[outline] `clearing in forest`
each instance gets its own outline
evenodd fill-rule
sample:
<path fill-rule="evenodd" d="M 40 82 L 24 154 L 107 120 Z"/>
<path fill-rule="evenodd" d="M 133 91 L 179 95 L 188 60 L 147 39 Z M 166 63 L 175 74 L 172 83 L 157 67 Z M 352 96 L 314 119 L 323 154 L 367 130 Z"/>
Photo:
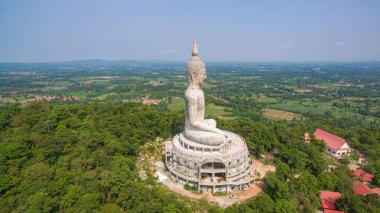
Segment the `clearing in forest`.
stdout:
<path fill-rule="evenodd" d="M 152 85 L 153 86 L 160 86 L 165 84 L 165 80 L 161 79 L 157 79 L 155 80 L 150 80 L 148 84 Z"/>
<path fill-rule="evenodd" d="M 111 93 L 109 93 L 98 96 L 93 99 L 97 100 L 105 100 L 106 98 L 117 94 L 118 93 L 113 92 Z"/>
<path fill-rule="evenodd" d="M 313 92 L 313 90 L 309 89 L 295 89 L 294 91 L 301 94 Z"/>
<path fill-rule="evenodd" d="M 274 109 L 269 109 L 267 108 L 262 110 L 264 116 L 271 119 L 278 120 L 285 120 L 289 121 L 294 120 L 300 120 L 302 119 L 302 115 L 297 113 L 294 113 L 282 110 Z"/>
<path fill-rule="evenodd" d="M 155 105 L 160 103 L 162 101 L 158 99 L 150 99 L 150 96 L 148 95 L 147 94 L 144 98 L 143 102 L 142 100 L 143 105 L 150 105 L 154 104 Z"/>
<path fill-rule="evenodd" d="M 12 103 L 16 102 L 16 100 L 12 98 L 7 97 L 1 98 L 0 96 L 0 104 L 7 103 Z"/>

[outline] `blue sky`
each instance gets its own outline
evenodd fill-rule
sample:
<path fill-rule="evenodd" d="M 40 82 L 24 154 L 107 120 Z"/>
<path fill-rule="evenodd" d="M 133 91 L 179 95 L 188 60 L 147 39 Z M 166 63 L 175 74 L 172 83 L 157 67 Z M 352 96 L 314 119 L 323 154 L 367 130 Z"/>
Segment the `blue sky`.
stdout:
<path fill-rule="evenodd" d="M 0 62 L 46 62 L 88 59 L 122 60 L 127 59 L 160 59 L 184 61 L 190 56 L 193 35 L 196 34 L 201 58 L 214 61 L 357 61 L 380 60 L 380 1 L 376 0 L 371 1 L 329 0 L 322 1 L 294 0 L 275 1 L 267 0 L 263 1 L 183 0 L 139 0 L 133 1 L 117 0 L 0 0 Z"/>

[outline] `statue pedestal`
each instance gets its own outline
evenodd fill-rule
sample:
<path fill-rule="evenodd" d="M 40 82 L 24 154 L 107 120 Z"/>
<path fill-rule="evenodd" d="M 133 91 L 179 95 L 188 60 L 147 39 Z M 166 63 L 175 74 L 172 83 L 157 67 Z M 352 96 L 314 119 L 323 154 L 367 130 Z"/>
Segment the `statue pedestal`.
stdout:
<path fill-rule="evenodd" d="M 196 186 L 198 190 L 215 192 L 220 191 L 228 192 L 232 188 L 239 188 L 250 183 L 255 178 L 251 173 L 253 168 L 246 143 L 243 138 L 236 134 L 228 131 L 223 131 L 227 137 L 226 142 L 218 146 L 212 146 L 200 144 L 190 140 L 184 137 L 183 133 L 177 134 L 172 141 L 165 142 L 165 164 L 167 169 L 174 178 L 184 183 Z"/>

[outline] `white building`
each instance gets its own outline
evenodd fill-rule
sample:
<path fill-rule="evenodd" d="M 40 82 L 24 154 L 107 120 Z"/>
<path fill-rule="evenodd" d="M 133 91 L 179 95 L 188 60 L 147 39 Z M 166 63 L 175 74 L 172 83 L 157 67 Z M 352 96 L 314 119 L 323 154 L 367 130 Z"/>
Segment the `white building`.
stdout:
<path fill-rule="evenodd" d="M 332 155 L 337 158 L 341 158 L 349 153 L 351 153 L 352 149 L 344 138 L 335 135 L 323 130 L 318 128 L 314 133 L 314 135 L 316 139 L 324 141 L 327 151 Z"/>

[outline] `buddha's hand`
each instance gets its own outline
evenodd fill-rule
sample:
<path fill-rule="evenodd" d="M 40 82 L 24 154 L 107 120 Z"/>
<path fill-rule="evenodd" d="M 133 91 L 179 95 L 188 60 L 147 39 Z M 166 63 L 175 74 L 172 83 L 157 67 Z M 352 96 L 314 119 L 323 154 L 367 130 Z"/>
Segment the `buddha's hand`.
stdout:
<path fill-rule="evenodd" d="M 217 124 L 217 122 L 213 119 L 206 119 L 205 122 L 210 126 L 213 128 L 216 128 Z"/>
<path fill-rule="evenodd" d="M 213 132 L 214 132 L 221 135 L 225 136 L 225 133 L 221 130 L 217 128 L 213 128 Z"/>

